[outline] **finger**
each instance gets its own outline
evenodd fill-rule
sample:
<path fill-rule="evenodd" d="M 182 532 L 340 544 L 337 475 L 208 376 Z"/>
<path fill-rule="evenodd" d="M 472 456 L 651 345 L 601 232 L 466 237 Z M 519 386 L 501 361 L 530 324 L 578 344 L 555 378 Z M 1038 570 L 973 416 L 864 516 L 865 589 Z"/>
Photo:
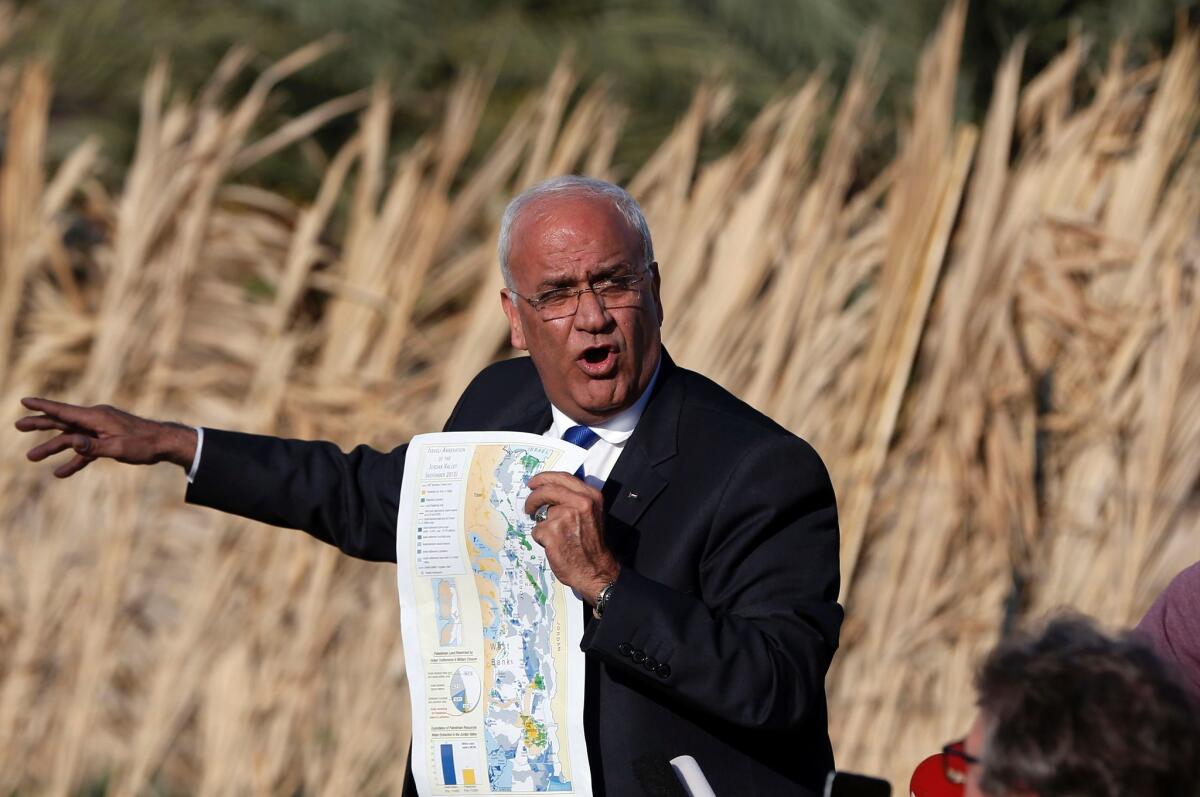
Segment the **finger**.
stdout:
<path fill-rule="evenodd" d="M 559 471 L 543 471 L 530 478 L 528 482 L 529 489 L 535 489 L 545 485 L 556 484 L 569 489 L 575 489 L 578 487 L 587 488 L 587 486 L 583 481 L 572 474 Z"/>
<path fill-rule="evenodd" d="M 590 485 L 573 474 L 557 471 L 546 471 L 538 474 L 530 479 L 528 483 L 531 489 L 536 489 L 541 486 L 556 485 L 582 496 L 592 502 L 603 503 L 603 496 L 601 491 Z"/>
<path fill-rule="evenodd" d="M 35 447 L 27 452 L 27 458 L 32 461 L 37 462 L 62 451 L 72 448 L 78 454 L 86 455 L 94 457 L 101 455 L 99 440 L 88 435 L 73 433 L 62 433 L 50 440 Z"/>
<path fill-rule="evenodd" d="M 59 479 L 66 478 L 78 472 L 95 460 L 95 457 L 80 455 L 76 455 L 71 461 L 64 465 L 59 466 L 52 472 Z"/>
<path fill-rule="evenodd" d="M 574 489 L 556 483 L 550 484 L 543 483 L 543 485 L 534 490 L 528 495 L 524 505 L 524 511 L 531 516 L 541 505 L 550 505 L 552 509 L 557 505 L 571 506 L 581 510 L 589 507 L 591 503 L 591 497 Z"/>
<path fill-rule="evenodd" d="M 548 520 L 535 524 L 531 532 L 531 536 L 535 542 L 543 548 L 547 548 L 555 539 L 558 535 L 556 526 Z"/>
<path fill-rule="evenodd" d="M 73 432 L 78 431 L 78 428 L 45 415 L 39 416 L 28 416 L 18 419 L 15 424 L 16 429 L 24 432 L 50 430 L 67 431 Z"/>
<path fill-rule="evenodd" d="M 37 397 L 27 397 L 21 399 L 21 403 L 28 409 L 40 412 L 57 419 L 76 425 L 88 425 L 89 420 L 94 420 L 97 410 Z"/>

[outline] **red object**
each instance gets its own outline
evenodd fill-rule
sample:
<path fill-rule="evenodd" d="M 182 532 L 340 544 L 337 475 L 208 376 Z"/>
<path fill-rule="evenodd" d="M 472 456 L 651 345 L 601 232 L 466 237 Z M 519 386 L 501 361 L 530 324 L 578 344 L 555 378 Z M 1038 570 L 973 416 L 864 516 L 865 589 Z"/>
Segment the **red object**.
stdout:
<path fill-rule="evenodd" d="M 945 776 L 943 766 L 943 755 L 939 753 L 928 757 L 917 766 L 910 780 L 910 797 L 961 797 L 964 793 L 964 785 L 950 782 Z"/>

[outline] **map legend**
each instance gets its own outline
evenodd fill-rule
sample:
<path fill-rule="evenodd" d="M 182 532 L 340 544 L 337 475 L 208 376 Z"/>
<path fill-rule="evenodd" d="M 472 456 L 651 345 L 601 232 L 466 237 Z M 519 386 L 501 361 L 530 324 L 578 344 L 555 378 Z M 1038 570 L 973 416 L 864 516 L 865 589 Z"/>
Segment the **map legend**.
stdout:
<path fill-rule="evenodd" d="M 416 568 L 419 575 L 426 578 L 460 575 L 466 573 L 459 528 L 463 482 L 427 482 L 420 489 L 416 518 L 416 532 L 413 542 L 415 549 Z"/>

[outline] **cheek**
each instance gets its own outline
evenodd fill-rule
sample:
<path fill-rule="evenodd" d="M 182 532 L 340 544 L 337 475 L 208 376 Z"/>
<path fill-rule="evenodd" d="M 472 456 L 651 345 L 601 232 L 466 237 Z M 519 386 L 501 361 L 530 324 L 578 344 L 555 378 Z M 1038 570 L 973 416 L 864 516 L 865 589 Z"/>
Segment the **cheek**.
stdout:
<path fill-rule="evenodd" d="M 563 368 L 570 361 L 569 328 L 560 328 L 560 325 L 542 322 L 538 327 L 527 326 L 525 337 L 528 351 L 536 362 L 544 363 L 548 367 L 547 372 L 552 375 L 567 371 Z"/>
<path fill-rule="evenodd" d="M 656 318 L 649 309 L 634 316 L 626 323 L 621 325 L 621 330 L 627 351 L 634 356 L 627 358 L 626 367 L 636 378 L 636 372 L 640 371 L 652 356 L 651 352 L 656 348 L 658 327 Z"/>

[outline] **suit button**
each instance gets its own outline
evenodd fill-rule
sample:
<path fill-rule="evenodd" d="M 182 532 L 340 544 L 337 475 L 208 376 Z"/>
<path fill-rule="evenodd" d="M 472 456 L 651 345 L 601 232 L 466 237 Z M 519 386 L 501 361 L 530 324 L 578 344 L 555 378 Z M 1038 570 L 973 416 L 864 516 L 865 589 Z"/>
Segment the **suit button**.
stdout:
<path fill-rule="evenodd" d="M 656 659 L 652 657 L 648 657 L 644 660 L 643 665 L 645 669 L 651 672 L 656 672 L 657 668 L 659 664 Z"/>
<path fill-rule="evenodd" d="M 671 669 L 669 665 L 665 663 L 661 663 L 663 664 L 659 664 L 655 671 L 657 675 L 661 678 L 668 678 L 671 673 Z"/>
<path fill-rule="evenodd" d="M 646 658 L 646 654 L 642 650 L 638 649 L 634 649 L 630 654 L 632 659 L 635 663 L 641 664 Z"/>
<path fill-rule="evenodd" d="M 617 649 L 620 655 L 625 656 L 630 656 L 632 649 L 629 643 L 625 642 L 618 643 Z"/>

